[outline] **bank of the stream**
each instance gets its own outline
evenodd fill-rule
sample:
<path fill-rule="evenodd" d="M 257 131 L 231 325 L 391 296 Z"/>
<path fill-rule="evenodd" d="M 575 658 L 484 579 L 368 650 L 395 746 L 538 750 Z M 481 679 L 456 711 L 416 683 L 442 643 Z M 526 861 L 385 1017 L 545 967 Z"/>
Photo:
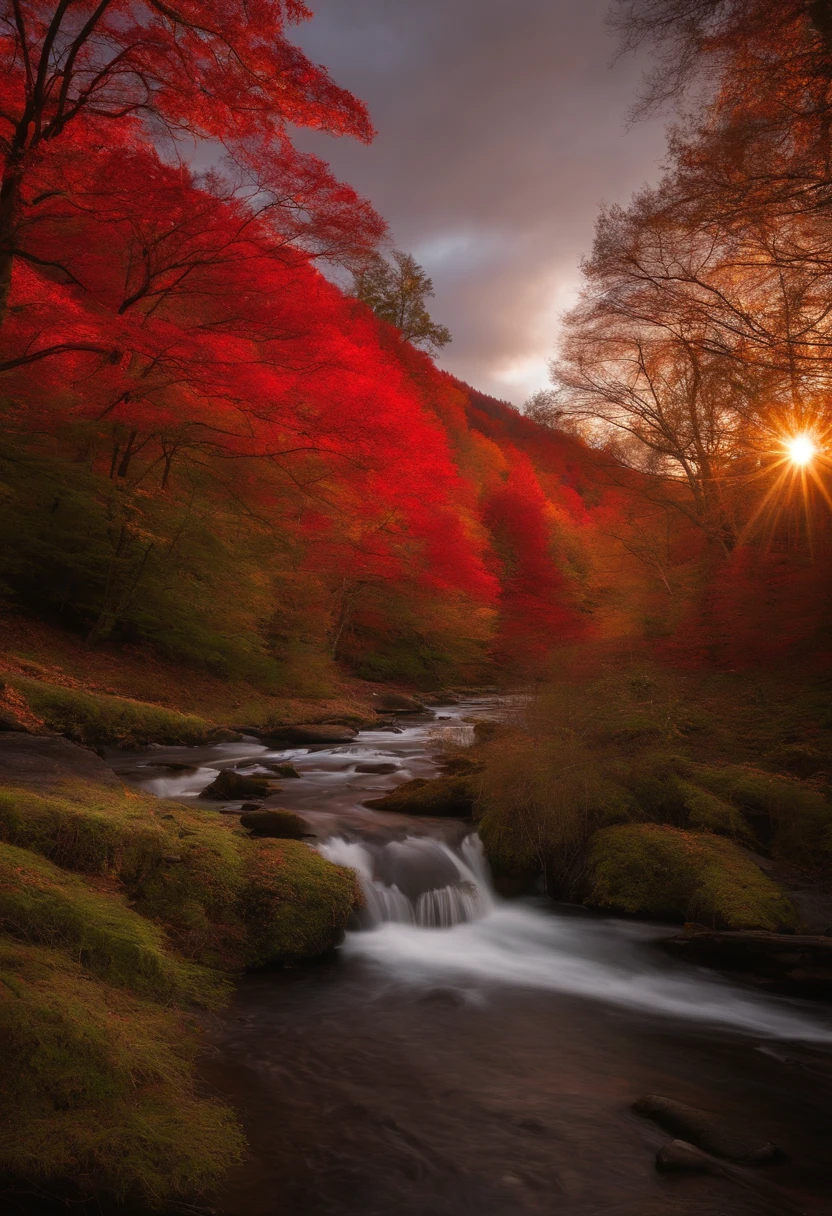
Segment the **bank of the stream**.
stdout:
<path fill-rule="evenodd" d="M 452 744 L 469 742 L 474 732 L 466 717 L 504 712 L 500 707 L 468 704 L 440 709 L 433 721 L 400 719 L 395 730 L 364 731 L 348 742 L 275 748 L 254 741 L 199 751 L 167 749 L 111 757 L 131 782 L 193 805 L 225 765 L 255 776 L 275 764 L 291 763 L 300 776 L 283 781 L 279 798 L 314 830 L 327 855 L 355 868 L 364 889 L 364 907 L 335 960 L 244 979 L 228 1012 L 213 1019 L 205 1074 L 213 1088 L 243 1113 L 250 1151 L 211 1203 L 229 1216 L 286 1214 L 496 1216 L 557 1211 L 569 1216 L 616 1212 L 634 1216 L 822 1212 L 831 1192 L 823 1111 L 830 1090 L 829 1045 L 832 1027 L 822 1007 L 780 998 L 673 961 L 661 948 L 671 929 L 617 920 L 532 898 L 504 901 L 494 891 L 471 850 L 471 826 L 448 814 L 406 814 L 377 804 L 398 789 L 435 778 L 435 752 L 442 733 Z M 651 1090 L 691 1104 L 776 1141 L 783 1157 L 763 1169 L 709 1156 L 705 1173 L 675 1176 L 658 1173 L 652 1161 L 669 1134 L 630 1109 L 631 1103 Z"/>
<path fill-rule="evenodd" d="M 457 799 L 480 782 L 489 751 L 504 742 L 505 701 L 451 704 L 415 718 L 398 715 L 359 732 L 342 725 L 333 737 L 247 738 L 106 752 L 128 792 L 99 758 L 60 740 L 7 741 L 6 753 L 41 750 L 37 764 L 7 764 L 3 821 L 7 852 L 6 969 L 13 982 L 0 1007 L 11 1011 L 27 1088 L 10 1093 L 25 1119 L 7 1127 L 7 1164 L 16 1170 L 15 1201 L 20 1212 L 38 1211 L 32 1188 L 49 1195 L 71 1175 L 106 1206 L 114 1192 L 145 1206 L 200 1192 L 226 1213 L 419 1214 L 550 1212 L 553 1196 L 566 1216 L 612 1211 L 662 1213 L 789 1211 L 821 1212 L 830 1192 L 816 1094 L 828 1092 L 831 1027 L 822 1007 L 780 998 L 673 961 L 661 948 L 671 930 L 616 921 L 530 898 L 507 902 L 495 893 Z M 629 1103 L 651 1088 L 758 1126 L 792 1157 L 762 1174 L 711 1163 L 704 1175 L 668 1184 L 650 1164 L 661 1134 L 629 1111 Z M 258 838 L 240 827 L 244 798 L 255 785 L 264 803 L 300 820 L 309 841 Z M 217 978 L 272 960 L 294 965 L 243 980 L 226 1015 Z M 198 1082 L 190 1062 L 207 1027 L 213 1047 Z M 335 944 L 352 916 L 345 944 L 325 965 L 298 962 Z M 66 1082 L 62 1091 L 42 1083 L 60 1046 Z M 15 885 L 35 886 L 47 911 L 22 904 Z M 471 751 L 474 717 L 494 724 L 475 728 L 485 745 Z M 38 1074 L 42 1042 L 58 1044 Z M 116 1019 L 121 1034 L 105 1041 L 107 1021 Z M 25 1140 L 33 1147 L 27 1158 L 10 1153 Z M 166 1066 L 176 1041 L 178 1072 Z M 481 815 L 480 792 L 468 808 Z"/>

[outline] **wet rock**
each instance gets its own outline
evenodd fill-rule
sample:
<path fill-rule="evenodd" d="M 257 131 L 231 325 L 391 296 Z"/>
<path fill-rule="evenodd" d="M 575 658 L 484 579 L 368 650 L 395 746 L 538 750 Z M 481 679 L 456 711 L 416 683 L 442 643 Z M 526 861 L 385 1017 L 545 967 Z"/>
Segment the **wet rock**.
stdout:
<path fill-rule="evenodd" d="M 357 736 L 357 730 L 351 727 L 335 724 L 308 724 L 276 728 L 267 734 L 263 734 L 263 739 L 300 744 L 336 744 L 352 742 Z"/>
<path fill-rule="evenodd" d="M 257 811 L 261 809 L 263 804 L 259 802 L 245 802 L 240 809 L 241 812 Z"/>
<path fill-rule="evenodd" d="M 274 808 L 276 809 L 262 809 L 244 812 L 240 816 L 240 825 L 249 830 L 252 835 L 259 837 L 291 839 L 300 840 L 306 833 L 306 826 L 301 817 L 289 810 Z"/>
<path fill-rule="evenodd" d="M 60 736 L 38 736 L 9 731 L 0 734 L 0 784 L 40 789 L 52 787 L 68 779 L 75 778 L 113 787 L 121 787 L 120 780 L 104 761 L 92 751 Z"/>
<path fill-rule="evenodd" d="M 723 1174 L 724 1168 L 720 1162 L 690 1143 L 679 1139 L 674 1139 L 661 1147 L 656 1156 L 656 1168 L 662 1172 L 688 1172 L 710 1174 Z"/>
<path fill-rule="evenodd" d="M 192 764 L 180 762 L 166 761 L 159 761 L 146 763 L 143 767 L 156 768 L 160 769 L 173 773 L 192 773 L 197 771 L 197 766 Z"/>
<path fill-rule="evenodd" d="M 755 930 L 717 931 L 687 925 L 683 933 L 665 940 L 661 945 L 675 955 L 714 967 L 741 972 L 771 982 L 786 991 L 809 996 L 828 996 L 832 994 L 832 936 L 817 934 L 784 934 Z"/>
<path fill-rule="evenodd" d="M 275 763 L 264 766 L 277 776 L 285 778 L 299 779 L 301 775 L 293 764 L 285 762 Z"/>
<path fill-rule="evenodd" d="M 426 707 L 423 702 L 409 695 L 399 693 L 390 692 L 378 694 L 373 694 L 373 706 L 379 713 L 418 713 L 424 711 Z"/>
<path fill-rule="evenodd" d="M 423 893 L 439 889 L 459 883 L 459 873 L 456 866 L 449 856 L 431 840 L 414 838 L 403 841 L 390 841 L 376 859 L 377 876 L 389 886 L 395 886 L 413 902 Z"/>
<path fill-rule="evenodd" d="M 774 1159 L 779 1153 L 772 1141 L 765 1140 L 741 1123 L 717 1114 L 692 1107 L 672 1099 L 657 1095 L 646 1095 L 633 1104 L 633 1109 L 689 1143 L 717 1156 L 752 1164 L 760 1164 Z"/>
<path fill-rule="evenodd" d="M 357 773 L 374 774 L 390 774 L 399 770 L 398 764 L 382 762 L 363 762 L 355 765 L 355 770 Z"/>
<path fill-rule="evenodd" d="M 271 791 L 271 786 L 268 780 L 260 777 L 245 776 L 230 769 L 225 769 L 220 772 L 215 780 L 200 793 L 199 798 L 223 801 L 234 799 L 259 798 L 266 797 Z"/>

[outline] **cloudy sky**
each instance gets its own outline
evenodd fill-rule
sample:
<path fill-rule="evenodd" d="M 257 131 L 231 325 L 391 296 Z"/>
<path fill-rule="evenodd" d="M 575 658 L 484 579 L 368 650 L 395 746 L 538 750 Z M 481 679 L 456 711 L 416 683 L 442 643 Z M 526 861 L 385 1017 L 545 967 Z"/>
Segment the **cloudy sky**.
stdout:
<path fill-rule="evenodd" d="M 611 66 L 614 43 L 603 23 L 608 0 L 317 0 L 310 0 L 316 17 L 296 34 L 306 51 L 369 105 L 379 135 L 371 148 L 322 136 L 305 137 L 302 144 L 328 159 L 340 175 L 371 199 L 388 221 L 397 247 L 413 252 L 434 279 L 432 314 L 455 335 L 440 363 L 482 390 L 519 403 L 547 381 L 546 364 L 556 338 L 558 314 L 572 301 L 579 280 L 578 261 L 589 248 L 598 204 L 626 200 L 643 182 L 655 178 L 663 152 L 663 127 L 659 121 L 627 128 L 627 110 L 638 87 L 643 66 L 629 58 Z"/>

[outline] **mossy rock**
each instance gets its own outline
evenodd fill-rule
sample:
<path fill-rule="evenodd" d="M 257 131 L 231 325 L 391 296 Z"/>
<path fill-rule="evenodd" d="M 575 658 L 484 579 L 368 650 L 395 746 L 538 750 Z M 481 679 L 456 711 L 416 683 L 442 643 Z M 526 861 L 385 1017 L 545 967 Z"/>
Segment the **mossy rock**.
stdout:
<path fill-rule="evenodd" d="M 301 840 L 307 833 L 307 828 L 302 818 L 292 811 L 279 808 L 269 809 L 253 809 L 240 815 L 240 824 L 255 837 L 276 838 Z"/>
<path fill-rule="evenodd" d="M 164 926 L 177 948 L 192 960 L 231 971 L 262 960 L 261 933 L 244 911 L 248 900 L 247 889 L 259 852 L 271 848 L 268 841 L 254 840 L 230 819 L 141 794 L 73 782 L 53 794 L 37 794 L 28 789 L 0 791 L 0 840 L 32 850 L 70 871 L 119 881 L 138 913 Z M 341 883 L 330 881 L 333 874 L 349 873 L 350 900 L 358 899 L 352 872 L 343 872 L 302 844 L 297 854 L 285 853 L 283 867 L 273 869 L 278 886 L 273 898 L 299 901 L 294 913 L 301 922 L 308 911 L 313 923 L 306 940 L 313 955 L 334 944 L 331 937 L 319 948 L 319 906 L 332 899 L 331 918 L 340 933 L 350 913 L 343 914 Z M 304 956 L 303 935 L 298 929 L 290 951 L 293 957 Z M 258 947 L 251 948 L 249 933 L 257 935 Z"/>
<path fill-rule="evenodd" d="M 688 825 L 695 830 L 725 835 L 749 845 L 756 845 L 756 839 L 741 811 L 733 804 L 707 791 L 688 782 L 680 781 L 679 785 L 687 812 Z"/>
<path fill-rule="evenodd" d="M 267 797 L 272 790 L 271 782 L 265 778 L 240 774 L 231 769 L 222 769 L 216 779 L 200 792 L 199 798 L 208 800 L 227 801 Z"/>
<path fill-rule="evenodd" d="M 301 775 L 293 764 L 286 762 L 279 762 L 268 766 L 276 776 L 287 779 L 299 779 Z"/>
<path fill-rule="evenodd" d="M 786 894 L 770 880 L 741 848 L 727 839 L 656 824 L 630 824 L 604 828 L 592 837 L 588 868 L 589 881 L 586 901 L 589 905 L 647 917 L 680 921 L 694 921 L 718 928 L 779 930 L 796 928 L 798 918 Z"/>
<path fill-rule="evenodd" d="M 196 745 L 210 742 L 216 734 L 216 727 L 205 719 L 141 701 L 65 687 L 26 677 L 12 677 L 9 682 L 22 695 L 33 712 L 49 729 L 88 746 L 111 745 L 130 747 L 154 742 L 169 745 Z"/>
<path fill-rule="evenodd" d="M 361 898 L 355 871 L 332 864 L 307 845 L 296 841 L 262 840 L 249 853 L 245 884 L 240 894 L 239 908 L 247 929 L 249 966 L 255 966 L 323 954 L 340 942 L 354 908 L 360 904 Z"/>
<path fill-rule="evenodd" d="M 413 815 L 468 818 L 472 813 L 475 801 L 475 787 L 470 777 L 463 775 L 456 776 L 448 775 L 429 780 L 417 779 L 404 783 L 383 797 L 365 800 L 364 805 L 371 808 Z"/>
<path fill-rule="evenodd" d="M 689 763 L 685 774 L 691 781 L 740 807 L 749 817 L 757 835 L 767 834 L 772 853 L 807 869 L 817 868 L 832 861 L 832 803 L 819 788 L 796 779 L 779 776 L 748 766 L 728 765 L 719 767 Z"/>

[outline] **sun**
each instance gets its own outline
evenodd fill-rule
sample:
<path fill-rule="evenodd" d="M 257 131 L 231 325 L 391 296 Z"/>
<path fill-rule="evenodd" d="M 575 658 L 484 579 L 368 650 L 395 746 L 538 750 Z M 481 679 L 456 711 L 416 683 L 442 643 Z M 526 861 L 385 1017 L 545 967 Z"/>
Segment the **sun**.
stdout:
<path fill-rule="evenodd" d="M 818 450 L 814 441 L 810 435 L 803 433 L 794 436 L 786 441 L 785 447 L 788 458 L 792 464 L 801 467 L 807 466 L 814 458 Z"/>

